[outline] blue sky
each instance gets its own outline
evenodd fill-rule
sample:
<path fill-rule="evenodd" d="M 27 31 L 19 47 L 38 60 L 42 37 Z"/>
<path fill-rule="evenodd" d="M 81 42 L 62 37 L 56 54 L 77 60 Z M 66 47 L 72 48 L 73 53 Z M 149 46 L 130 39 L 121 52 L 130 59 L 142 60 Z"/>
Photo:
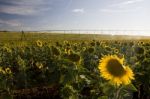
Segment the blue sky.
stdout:
<path fill-rule="evenodd" d="M 62 29 L 122 29 L 127 30 L 131 29 L 142 30 L 149 30 L 150 26 L 150 0 L 0 0 L 0 30 L 41 30 Z"/>

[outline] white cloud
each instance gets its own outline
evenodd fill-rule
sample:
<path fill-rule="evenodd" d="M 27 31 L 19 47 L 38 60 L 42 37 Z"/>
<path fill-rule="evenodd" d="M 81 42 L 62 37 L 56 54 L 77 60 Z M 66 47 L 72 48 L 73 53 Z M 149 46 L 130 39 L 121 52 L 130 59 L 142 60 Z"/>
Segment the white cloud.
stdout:
<path fill-rule="evenodd" d="M 123 5 L 132 4 L 140 2 L 143 2 L 145 0 L 127 0 L 129 1 L 125 1 L 121 3 Z"/>
<path fill-rule="evenodd" d="M 4 24 L 10 26 L 14 26 L 12 27 L 17 26 L 21 26 L 21 22 L 20 22 L 17 20 L 1 20 L 0 18 L 0 24 Z"/>
<path fill-rule="evenodd" d="M 124 1 L 110 5 L 110 7 L 122 7 L 126 6 L 137 3 L 143 2 L 145 0 L 127 0 L 125 1 Z"/>
<path fill-rule="evenodd" d="M 134 12 L 139 10 L 143 8 L 141 7 L 137 7 L 133 9 L 107 9 L 109 8 L 104 9 L 100 9 L 100 12 L 105 12 L 112 13 L 117 12 L 115 13 L 120 12 L 122 13 L 127 12 Z"/>
<path fill-rule="evenodd" d="M 82 8 L 78 9 L 73 9 L 72 12 L 77 13 L 84 13 L 86 11 Z"/>
<path fill-rule="evenodd" d="M 45 4 L 46 0 L 35 0 L 37 1 L 33 0 L 5 0 L 6 3 L 10 3 L 16 5 L 28 5 L 26 6 L 32 5 L 30 6 L 35 5 L 40 5 Z"/>
<path fill-rule="evenodd" d="M 141 1 L 142 2 L 145 0 L 125 0 L 127 1 L 123 0 L 125 1 L 115 3 L 108 6 L 105 8 L 99 10 L 102 12 L 132 12 L 137 11 L 141 9 L 143 8 L 141 6 L 137 6 L 138 3 L 139 5 Z M 136 5 L 134 5 L 135 3 Z"/>
<path fill-rule="evenodd" d="M 35 0 L 37 1 L 33 0 L 10 0 L 12 1 L 8 0 L 4 0 L 6 1 L 2 1 L 8 5 L 1 5 L 0 8 L 0 13 L 12 14 L 21 15 L 33 15 L 39 12 L 41 12 L 46 11 L 52 9 L 49 7 L 43 5 L 47 5 L 46 4 L 45 0 Z"/>
<path fill-rule="evenodd" d="M 14 6 L 5 6 L 1 8 L 0 12 L 3 13 L 11 14 L 24 15 L 31 15 L 35 13 L 36 11 L 33 7 L 21 6 L 16 6 L 18 7 Z"/>

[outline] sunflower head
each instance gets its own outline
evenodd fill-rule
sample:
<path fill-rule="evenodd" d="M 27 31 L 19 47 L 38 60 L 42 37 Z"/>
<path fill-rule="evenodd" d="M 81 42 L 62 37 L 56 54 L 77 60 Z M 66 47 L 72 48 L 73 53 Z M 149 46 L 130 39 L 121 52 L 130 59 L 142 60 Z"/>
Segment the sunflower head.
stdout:
<path fill-rule="evenodd" d="M 5 71 L 7 74 L 11 74 L 12 73 L 10 68 L 7 67 L 5 70 Z"/>
<path fill-rule="evenodd" d="M 145 50 L 142 46 L 138 46 L 134 48 L 135 53 L 140 54 L 144 54 Z"/>
<path fill-rule="evenodd" d="M 90 53 L 93 53 L 95 49 L 92 47 L 91 47 L 86 50 Z"/>
<path fill-rule="evenodd" d="M 119 49 L 115 48 L 114 51 L 115 53 L 119 53 Z"/>
<path fill-rule="evenodd" d="M 36 43 L 38 47 L 42 47 L 43 45 L 42 41 L 38 40 L 37 39 Z"/>
<path fill-rule="evenodd" d="M 57 47 L 62 47 L 62 46 L 59 42 L 55 42 Z"/>
<path fill-rule="evenodd" d="M 74 45 L 74 50 L 77 50 L 78 48 L 78 46 L 76 45 Z"/>
<path fill-rule="evenodd" d="M 105 56 L 100 60 L 99 67 L 98 67 L 100 71 L 101 75 L 104 79 L 108 80 L 113 84 L 118 86 L 122 84 L 126 85 L 131 83 L 131 80 L 134 79 L 134 75 L 132 71 L 128 66 L 124 66 L 123 64 L 124 62 L 124 58 L 121 58 L 121 60 L 118 56 L 114 55 L 107 55 L 109 56 Z"/>
<path fill-rule="evenodd" d="M 4 68 L 0 67 L 0 73 L 5 75 L 6 74 L 11 74 L 12 73 L 10 68 L 6 67 L 8 68 Z"/>
<path fill-rule="evenodd" d="M 100 42 L 97 41 L 96 44 L 98 47 L 100 44 Z"/>
<path fill-rule="evenodd" d="M 69 55 L 74 52 L 69 48 L 66 48 L 65 50 L 65 54 Z"/>
<path fill-rule="evenodd" d="M 10 47 L 9 46 L 5 46 L 3 47 L 2 47 L 4 51 L 6 51 L 8 53 L 12 53 L 12 51 Z"/>
<path fill-rule="evenodd" d="M 144 45 L 144 42 L 143 41 L 139 41 L 138 44 L 139 45 Z"/>
<path fill-rule="evenodd" d="M 112 51 L 112 48 L 106 45 L 103 47 L 108 51 Z"/>
<path fill-rule="evenodd" d="M 36 62 L 36 65 L 38 69 L 42 69 L 43 68 L 43 64 L 39 62 Z"/>
<path fill-rule="evenodd" d="M 51 46 L 51 48 L 53 55 L 59 56 L 61 54 L 60 49 L 54 46 Z"/>
<path fill-rule="evenodd" d="M 68 44 L 69 43 L 66 39 L 64 42 L 64 44 Z"/>
<path fill-rule="evenodd" d="M 1 74 L 3 70 L 1 66 L 0 68 L 0 72 Z"/>
<path fill-rule="evenodd" d="M 80 55 L 73 53 L 71 54 L 70 54 L 68 58 L 73 62 L 79 62 L 81 58 Z"/>
<path fill-rule="evenodd" d="M 95 42 L 94 41 L 90 43 L 92 45 L 90 46 L 95 46 Z"/>
<path fill-rule="evenodd" d="M 129 45 L 131 47 L 135 44 L 132 42 L 130 42 Z"/>
<path fill-rule="evenodd" d="M 86 47 L 83 47 L 82 50 L 85 51 L 86 49 Z"/>

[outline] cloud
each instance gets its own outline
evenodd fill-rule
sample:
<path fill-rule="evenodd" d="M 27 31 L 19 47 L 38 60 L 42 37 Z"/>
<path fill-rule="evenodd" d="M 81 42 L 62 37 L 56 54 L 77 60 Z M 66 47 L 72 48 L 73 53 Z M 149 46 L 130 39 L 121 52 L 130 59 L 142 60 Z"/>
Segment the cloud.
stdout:
<path fill-rule="evenodd" d="M 142 7 L 141 6 L 137 6 L 137 3 L 140 4 L 140 2 L 143 2 L 145 0 L 127 0 L 125 1 L 124 1 L 112 4 L 106 7 L 107 8 L 100 9 L 101 12 L 132 12 L 140 10 Z M 135 3 L 136 5 L 134 5 Z"/>
<path fill-rule="evenodd" d="M 24 15 L 31 15 L 36 13 L 36 11 L 33 7 L 21 6 L 16 6 L 18 7 L 14 6 L 5 6 L 1 8 L 0 11 L 2 13 L 11 14 Z"/>
<path fill-rule="evenodd" d="M 84 13 L 86 11 L 82 8 L 78 9 L 73 9 L 72 12 L 77 13 Z"/>
<path fill-rule="evenodd" d="M 51 9 L 52 8 L 45 6 L 47 5 L 47 1 L 46 3 L 47 0 L 35 0 L 37 1 L 33 0 L 6 0 L 4 1 L 0 0 L 0 3 L 3 3 L 1 4 L 0 5 L 0 13 L 12 14 L 21 15 L 33 15 L 38 13 L 39 12 L 47 11 Z"/>
<path fill-rule="evenodd" d="M 123 5 L 132 4 L 140 2 L 143 2 L 145 0 L 130 0 L 120 3 Z"/>
<path fill-rule="evenodd" d="M 47 0 L 35 0 L 37 1 L 33 0 L 0 0 L 1 3 L 11 5 L 28 5 L 26 6 L 31 5 L 37 5 L 46 4 L 44 2 Z"/>
<path fill-rule="evenodd" d="M 121 7 L 133 4 L 145 1 L 143 0 L 127 0 L 122 2 L 121 2 L 110 5 L 110 7 Z"/>
<path fill-rule="evenodd" d="M 102 12 L 114 13 L 117 12 L 115 13 L 120 12 L 122 13 L 127 12 L 134 12 L 139 10 L 143 8 L 141 7 L 137 7 L 133 9 L 106 9 L 108 8 L 104 9 L 100 9 L 101 13 Z"/>
<path fill-rule="evenodd" d="M 21 22 L 20 22 L 17 20 L 1 20 L 0 18 L 0 24 L 10 26 L 15 27 L 13 26 L 17 27 L 15 26 L 21 26 Z"/>

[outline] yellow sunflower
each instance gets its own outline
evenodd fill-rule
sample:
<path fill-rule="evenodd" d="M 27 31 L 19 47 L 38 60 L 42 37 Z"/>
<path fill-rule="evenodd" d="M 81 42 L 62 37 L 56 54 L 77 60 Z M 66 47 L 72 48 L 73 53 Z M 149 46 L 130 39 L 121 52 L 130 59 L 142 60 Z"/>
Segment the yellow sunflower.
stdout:
<path fill-rule="evenodd" d="M 42 47 L 43 46 L 42 41 L 38 40 L 36 42 L 37 46 Z"/>
<path fill-rule="evenodd" d="M 119 53 L 119 49 L 115 48 L 113 49 L 115 53 Z"/>
<path fill-rule="evenodd" d="M 69 48 L 68 50 L 66 47 L 65 52 L 66 54 L 70 55 L 71 53 L 71 49 Z"/>
<path fill-rule="evenodd" d="M 43 64 L 39 62 L 36 62 L 36 65 L 38 69 L 42 69 L 43 68 Z"/>
<path fill-rule="evenodd" d="M 2 69 L 4 68 L 0 67 L 0 73 L 5 74 L 7 73 Z"/>
<path fill-rule="evenodd" d="M 10 68 L 6 68 L 5 71 L 7 74 L 11 74 L 12 73 Z"/>
<path fill-rule="evenodd" d="M 100 71 L 101 75 L 101 77 L 103 77 L 105 79 L 110 81 L 113 85 L 118 85 L 116 86 L 122 85 L 120 84 L 126 85 L 131 83 L 131 80 L 135 79 L 134 78 L 134 74 L 130 68 L 129 66 L 125 66 L 123 65 L 124 59 L 125 58 L 121 58 L 121 60 L 118 56 L 114 55 L 108 55 L 106 56 L 105 56 L 101 59 L 98 67 Z"/>
<path fill-rule="evenodd" d="M 0 67 L 0 74 L 3 70 L 2 67 Z"/>

